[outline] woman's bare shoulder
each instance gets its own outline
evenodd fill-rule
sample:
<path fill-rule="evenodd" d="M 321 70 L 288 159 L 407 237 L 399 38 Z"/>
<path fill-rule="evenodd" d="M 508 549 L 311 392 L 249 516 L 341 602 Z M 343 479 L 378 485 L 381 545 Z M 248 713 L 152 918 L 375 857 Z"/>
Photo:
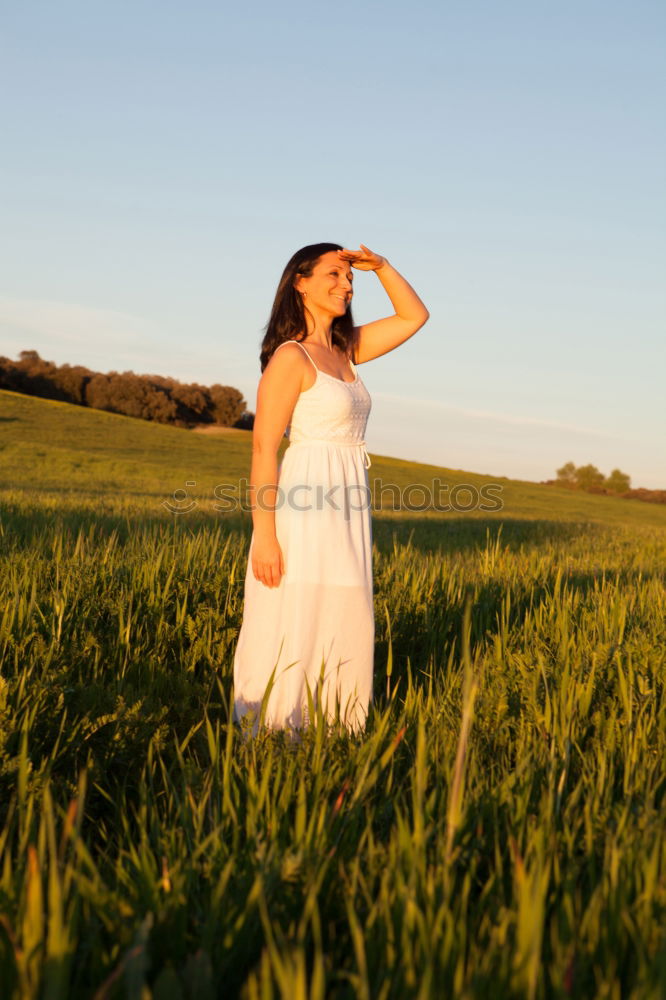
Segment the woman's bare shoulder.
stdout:
<path fill-rule="evenodd" d="M 283 379 L 291 374 L 301 376 L 309 363 L 305 351 L 294 341 L 286 341 L 279 345 L 273 353 L 263 373 L 263 377 L 275 375 L 278 379 Z"/>
<path fill-rule="evenodd" d="M 271 361 L 276 357 L 280 355 L 294 357 L 298 356 L 306 360 L 305 350 L 296 340 L 287 340 L 278 345 L 275 349 L 271 357 Z"/>

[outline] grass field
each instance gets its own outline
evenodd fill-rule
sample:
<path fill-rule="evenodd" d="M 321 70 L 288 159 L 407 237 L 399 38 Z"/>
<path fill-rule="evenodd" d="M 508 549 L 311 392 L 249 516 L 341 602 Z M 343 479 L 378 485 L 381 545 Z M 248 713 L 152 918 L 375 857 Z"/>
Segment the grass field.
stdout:
<path fill-rule="evenodd" d="M 501 483 L 503 508 L 495 513 L 377 512 L 374 517 L 376 648 L 374 707 L 363 737 L 314 727 L 297 743 L 276 732 L 245 742 L 230 720 L 232 656 L 240 621 L 250 519 L 247 513 L 222 515 L 213 508 L 213 486 L 248 475 L 249 434 L 211 437 L 0 391 L 0 997 L 6 998 L 174 1000 L 300 998 L 660 998 L 666 995 L 666 510 L 662 507 L 374 457 L 370 474 L 403 486 L 413 482 Z M 162 503 L 188 482 L 197 508 L 173 515 Z"/>

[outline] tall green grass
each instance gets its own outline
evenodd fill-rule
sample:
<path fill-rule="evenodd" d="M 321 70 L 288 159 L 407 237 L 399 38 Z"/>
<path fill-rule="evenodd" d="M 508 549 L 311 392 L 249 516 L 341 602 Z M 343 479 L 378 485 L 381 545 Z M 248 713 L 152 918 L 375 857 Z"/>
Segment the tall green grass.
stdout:
<path fill-rule="evenodd" d="M 0 989 L 3 998 L 247 998 L 591 998 L 642 1000 L 666 995 L 666 698 L 666 532 L 658 527 L 523 518 L 375 518 L 376 697 L 365 735 L 314 726 L 297 742 L 273 732 L 248 741 L 230 721 L 233 651 L 240 622 L 249 526 L 247 520 L 213 521 L 204 511 L 172 521 L 152 504 L 59 498 L 58 502 L 6 491 L 0 514 Z"/>

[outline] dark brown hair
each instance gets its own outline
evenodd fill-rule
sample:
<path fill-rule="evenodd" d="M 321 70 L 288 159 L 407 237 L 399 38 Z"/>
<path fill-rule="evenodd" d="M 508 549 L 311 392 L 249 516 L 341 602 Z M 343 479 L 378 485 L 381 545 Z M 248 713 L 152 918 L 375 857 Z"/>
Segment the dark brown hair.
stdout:
<path fill-rule="evenodd" d="M 325 253 L 343 249 L 340 245 L 333 243 L 319 243 L 301 248 L 292 257 L 287 264 L 281 277 L 275 297 L 270 317 L 262 343 L 260 359 L 262 373 L 279 344 L 291 339 L 302 341 L 307 335 L 305 308 L 301 294 L 296 291 L 294 284 L 299 276 L 309 277 L 318 261 Z M 344 315 L 333 320 L 331 331 L 333 344 L 353 359 L 354 343 L 354 326 L 350 304 Z"/>

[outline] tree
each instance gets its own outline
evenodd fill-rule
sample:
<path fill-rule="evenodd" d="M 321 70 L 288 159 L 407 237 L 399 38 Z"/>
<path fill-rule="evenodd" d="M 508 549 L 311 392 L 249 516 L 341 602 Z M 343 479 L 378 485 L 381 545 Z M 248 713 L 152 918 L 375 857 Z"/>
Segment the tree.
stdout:
<path fill-rule="evenodd" d="M 575 474 L 576 487 L 586 490 L 597 489 L 604 486 L 604 476 L 596 466 L 589 464 L 577 468 Z"/>
<path fill-rule="evenodd" d="M 606 479 L 604 484 L 607 489 L 615 493 L 624 493 L 629 491 L 631 484 L 631 477 L 627 474 L 618 469 L 614 469 Z"/>
<path fill-rule="evenodd" d="M 41 364 L 42 360 L 39 354 L 36 350 L 30 349 L 32 350 L 23 350 L 19 352 L 20 363 L 26 366 L 33 364 Z"/>
<path fill-rule="evenodd" d="M 576 468 L 573 462 L 567 462 L 564 466 L 557 470 L 556 474 L 558 484 L 562 484 L 568 486 L 576 487 Z"/>
<path fill-rule="evenodd" d="M 56 372 L 52 379 L 53 385 L 61 391 L 66 401 L 80 405 L 85 405 L 85 394 L 86 386 L 94 373 L 90 370 L 82 366 L 72 366 L 65 364 L 58 367 Z"/>
<path fill-rule="evenodd" d="M 216 424 L 226 426 L 233 426 L 242 415 L 246 408 L 245 400 L 239 390 L 232 387 L 215 384 L 210 387 L 211 406 L 210 411 Z"/>
<path fill-rule="evenodd" d="M 245 411 L 235 423 L 233 426 L 238 429 L 249 430 L 253 430 L 255 417 L 255 414 L 249 411 Z"/>
<path fill-rule="evenodd" d="M 152 385 L 150 379 L 136 375 L 129 370 L 121 374 L 113 371 L 107 375 L 97 374 L 92 377 L 86 386 L 86 402 L 88 406 L 118 413 L 137 418 L 166 423 L 173 421 L 177 411 L 177 405 L 163 388 Z"/>
<path fill-rule="evenodd" d="M 53 384 L 53 377 L 57 370 L 55 363 L 41 358 L 36 350 L 25 350 L 20 352 L 20 360 L 13 365 L 13 372 L 14 390 L 23 393 L 40 397 L 68 401 L 65 393 Z"/>
<path fill-rule="evenodd" d="M 172 399 L 177 406 L 177 417 L 184 422 L 197 423 L 213 421 L 210 415 L 210 396 L 207 388 L 196 384 L 176 383 L 168 389 Z"/>
<path fill-rule="evenodd" d="M 217 384 L 208 387 L 194 383 L 181 383 L 173 378 L 156 375 L 137 375 L 133 371 L 98 373 L 81 366 L 59 365 L 43 359 L 36 350 L 20 351 L 20 360 L 16 362 L 0 356 L 0 388 L 46 398 L 65 401 L 143 419 L 183 426 L 202 423 L 232 426 L 246 414 L 245 400 L 238 389 Z"/>

